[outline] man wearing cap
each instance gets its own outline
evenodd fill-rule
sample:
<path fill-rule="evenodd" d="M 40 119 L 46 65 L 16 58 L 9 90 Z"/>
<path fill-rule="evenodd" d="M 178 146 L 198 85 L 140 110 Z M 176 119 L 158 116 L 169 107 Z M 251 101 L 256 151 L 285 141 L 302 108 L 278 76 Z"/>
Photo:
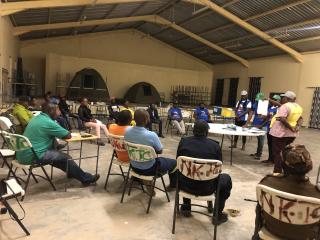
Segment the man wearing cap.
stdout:
<path fill-rule="evenodd" d="M 241 90 L 241 99 L 237 102 L 235 112 L 235 125 L 240 127 L 244 126 L 247 122 L 248 117 L 248 113 L 250 112 L 252 105 L 251 101 L 248 99 L 248 95 L 247 91 L 243 90 L 242 92 Z M 245 150 L 246 138 L 245 136 L 242 136 L 242 150 Z M 238 136 L 235 136 L 234 139 L 234 144 L 230 147 L 236 148 L 237 146 Z"/>
<path fill-rule="evenodd" d="M 283 167 L 284 173 L 280 176 L 269 175 L 261 180 L 260 184 L 267 186 L 280 191 L 297 195 L 320 199 L 320 192 L 310 181 L 306 174 L 311 171 L 313 166 L 310 154 L 303 145 L 294 145 L 296 146 L 288 145 L 283 151 L 283 160 L 281 163 Z M 305 239 L 318 239 L 319 224 L 308 224 L 304 225 L 290 224 L 272 217 L 267 213 L 261 210 L 261 206 L 257 203 L 256 212 L 255 231 L 252 240 L 256 240 L 260 239 L 258 234 L 263 225 L 267 230 L 280 239 L 300 240 Z M 294 216 L 295 212 L 290 212 L 291 205 L 283 203 L 283 216 L 289 219 Z M 315 217 L 319 217 L 319 211 L 313 215 L 311 210 L 309 215 Z M 291 214 L 286 214 L 287 211 Z M 286 206 L 288 209 L 284 210 Z M 302 214 L 302 209 L 300 213 Z"/>
<path fill-rule="evenodd" d="M 269 99 L 268 116 L 268 120 L 266 125 L 267 133 L 268 151 L 268 159 L 261 162 L 264 163 L 269 163 L 273 164 L 274 162 L 272 154 L 272 137 L 270 134 L 270 127 L 271 121 L 278 111 L 279 106 L 281 106 L 280 102 L 281 98 L 280 95 L 276 95 L 273 95 L 271 99 Z"/>
<path fill-rule="evenodd" d="M 303 110 L 301 106 L 295 102 L 296 98 L 296 94 L 291 91 L 287 91 L 286 93 L 281 95 L 282 98 L 281 103 L 284 104 L 280 107 L 278 112 L 272 120 L 271 125 L 270 135 L 272 136 L 272 151 L 273 159 L 275 163 L 274 169 L 274 173 L 282 173 L 281 157 L 281 153 L 285 148 L 285 147 L 293 142 L 297 136 L 302 123 L 302 116 Z"/>

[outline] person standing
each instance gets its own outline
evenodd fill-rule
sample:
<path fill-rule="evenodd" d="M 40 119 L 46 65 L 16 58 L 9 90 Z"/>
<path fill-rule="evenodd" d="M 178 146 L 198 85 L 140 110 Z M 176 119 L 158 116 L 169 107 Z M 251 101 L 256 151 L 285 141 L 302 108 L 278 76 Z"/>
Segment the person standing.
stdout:
<path fill-rule="evenodd" d="M 259 101 L 264 99 L 264 94 L 260 92 L 256 96 L 255 102 L 252 107 L 252 111 L 250 111 L 248 119 L 246 124 L 245 127 L 249 125 L 252 118 L 253 113 L 254 114 L 254 118 L 252 124 L 253 127 L 259 129 L 264 130 L 262 131 L 267 131 L 266 125 L 268 120 L 268 116 L 263 116 L 265 115 L 258 114 L 258 109 Z M 257 136 L 257 148 L 256 153 L 249 155 L 251 156 L 258 160 L 260 160 L 262 155 L 264 143 L 265 136 L 263 135 L 261 136 Z"/>
<path fill-rule="evenodd" d="M 210 115 L 208 109 L 206 108 L 204 103 L 200 103 L 199 108 L 198 106 L 194 112 L 194 116 L 195 120 L 203 120 L 207 122 L 208 123 L 212 123 L 212 121 L 210 119 Z"/>
<path fill-rule="evenodd" d="M 162 138 L 164 138 L 162 131 L 162 121 L 159 116 L 158 111 L 155 104 L 151 104 L 147 110 L 149 114 L 150 118 L 150 121 L 148 125 L 148 128 L 151 132 L 152 130 L 152 124 L 158 124 L 159 131 L 158 136 Z"/>
<path fill-rule="evenodd" d="M 179 132 L 182 135 L 186 134 L 185 125 L 184 123 L 181 109 L 178 107 L 177 102 L 174 102 L 172 107 L 169 109 L 168 113 L 168 117 L 171 122 L 173 125 Z"/>
<path fill-rule="evenodd" d="M 275 162 L 274 173 L 282 173 L 282 163 L 281 165 L 282 159 L 281 154 L 285 147 L 293 142 L 297 136 L 300 128 L 303 121 L 302 116 L 303 110 L 301 106 L 296 102 L 296 94 L 291 91 L 287 91 L 286 93 L 281 95 L 282 99 L 281 101 L 283 105 L 280 107 L 278 112 L 272 120 L 271 125 L 270 135 L 272 136 L 272 151 L 273 159 Z"/>
<path fill-rule="evenodd" d="M 280 102 L 281 98 L 280 95 L 273 95 L 271 99 L 270 98 L 270 103 L 268 109 L 268 120 L 266 125 L 267 131 L 268 152 L 268 159 L 261 162 L 264 163 L 269 163 L 273 164 L 274 162 L 272 154 L 272 137 L 270 134 L 270 127 L 271 121 L 278 111 L 279 106 L 281 106 Z"/>
<path fill-rule="evenodd" d="M 235 110 L 235 125 L 241 127 L 243 127 L 247 122 L 248 117 L 248 113 L 251 111 L 252 105 L 251 101 L 248 98 L 248 94 L 246 90 L 242 90 L 244 91 L 241 91 L 241 99 L 237 102 Z M 242 150 L 245 150 L 246 140 L 246 136 L 242 136 Z M 237 148 L 238 136 L 235 136 L 233 145 L 230 147 L 234 148 Z"/>

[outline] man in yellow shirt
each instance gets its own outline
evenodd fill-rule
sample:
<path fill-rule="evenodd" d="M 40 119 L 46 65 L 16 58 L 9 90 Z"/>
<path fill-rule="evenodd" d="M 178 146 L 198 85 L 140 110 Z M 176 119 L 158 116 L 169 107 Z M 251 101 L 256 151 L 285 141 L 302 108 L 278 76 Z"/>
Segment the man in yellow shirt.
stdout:
<path fill-rule="evenodd" d="M 28 110 L 28 101 L 26 97 L 20 97 L 18 102 L 14 104 L 13 111 L 13 115 L 20 123 L 22 127 L 22 130 L 24 130 L 28 124 L 29 122 L 33 117 L 33 116 L 32 112 Z"/>
<path fill-rule="evenodd" d="M 123 105 L 124 106 L 120 106 L 120 112 L 124 110 L 126 110 L 130 111 L 132 118 L 133 119 L 134 119 L 134 112 L 129 106 L 129 101 L 127 100 L 126 99 Z M 135 126 L 136 124 L 137 123 L 133 120 L 132 120 L 130 124 L 131 126 Z"/>

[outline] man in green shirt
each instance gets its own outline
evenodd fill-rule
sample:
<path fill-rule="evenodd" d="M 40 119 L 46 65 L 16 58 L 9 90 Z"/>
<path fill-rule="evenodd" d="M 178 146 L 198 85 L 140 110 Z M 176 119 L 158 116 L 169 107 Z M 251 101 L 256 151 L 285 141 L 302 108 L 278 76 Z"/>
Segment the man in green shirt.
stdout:
<path fill-rule="evenodd" d="M 36 163 L 49 164 L 66 172 L 67 162 L 68 164 L 68 177 L 77 179 L 85 185 L 88 185 L 95 182 L 99 179 L 100 175 L 92 175 L 83 171 L 74 161 L 70 160 L 71 156 L 63 152 L 53 149 L 55 138 L 66 139 L 71 139 L 71 133 L 67 130 L 63 128 L 57 123 L 54 121 L 60 113 L 58 106 L 50 103 L 44 103 L 42 106 L 42 112 L 31 120 L 25 130 L 24 134 L 30 141 L 37 156 L 37 159 L 34 158 L 34 155 L 31 149 L 17 152 L 16 157 L 19 163 L 24 164 L 31 164 L 34 160 Z"/>
<path fill-rule="evenodd" d="M 26 97 L 20 97 L 18 103 L 15 103 L 13 109 L 13 116 L 17 118 L 21 125 L 23 130 L 24 130 L 30 121 L 33 117 L 33 116 L 32 112 L 28 110 L 28 102 Z"/>

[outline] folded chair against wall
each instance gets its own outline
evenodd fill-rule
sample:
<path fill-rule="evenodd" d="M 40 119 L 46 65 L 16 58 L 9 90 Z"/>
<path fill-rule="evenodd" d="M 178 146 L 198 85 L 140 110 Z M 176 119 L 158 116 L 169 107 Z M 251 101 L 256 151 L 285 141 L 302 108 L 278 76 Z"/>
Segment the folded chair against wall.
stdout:
<path fill-rule="evenodd" d="M 277 220 L 288 224 L 297 225 L 305 225 L 318 224 L 319 227 L 317 235 L 319 240 L 320 234 L 320 216 L 319 212 L 320 204 L 320 199 L 316 198 L 292 194 L 285 192 L 280 191 L 270 187 L 259 184 L 256 188 L 257 199 L 263 213 L 268 215 L 273 218 Z M 267 229 L 266 227 L 262 227 L 259 233 L 259 237 L 263 240 L 282 240 L 273 234 L 271 229 Z M 285 211 L 283 206 L 290 206 Z"/>
<path fill-rule="evenodd" d="M 15 173 L 17 169 L 21 169 L 27 172 L 28 173 L 27 178 L 25 182 L 25 187 L 24 189 L 26 193 L 29 183 L 31 175 L 37 184 L 38 182 L 35 176 L 36 176 L 33 172 L 33 169 L 40 168 L 43 172 L 45 176 L 45 177 L 38 175 L 37 176 L 47 180 L 50 184 L 54 191 L 56 191 L 56 189 L 45 169 L 44 166 L 49 165 L 47 164 L 37 164 L 36 161 L 38 158 L 33 148 L 31 143 L 27 137 L 21 135 L 8 133 L 7 132 L 3 132 L 4 137 L 7 144 L 11 150 L 17 152 L 30 149 L 32 151 L 34 158 L 33 163 L 29 165 L 21 164 L 16 160 L 13 160 L 11 164 L 11 169 L 15 171 L 12 171 Z M 17 181 L 19 181 L 15 174 L 12 176 L 15 177 Z M 22 198 L 22 202 L 23 200 L 25 196 L 23 196 Z M 11 176 L 9 172 L 9 177 Z"/>
<path fill-rule="evenodd" d="M 177 160 L 177 164 L 178 170 L 176 190 L 174 209 L 173 216 L 173 220 L 172 233 L 175 234 L 175 228 L 177 213 L 179 213 L 179 201 L 180 197 L 183 197 L 199 201 L 204 201 L 206 202 L 215 200 L 215 212 L 211 215 L 202 212 L 196 211 L 191 211 L 198 213 L 214 218 L 218 219 L 218 209 L 217 205 L 219 201 L 219 195 L 220 189 L 219 178 L 222 168 L 222 162 L 218 160 L 199 159 L 190 157 L 180 156 Z M 192 194 L 186 192 L 180 189 L 180 177 L 181 175 L 193 180 L 200 181 L 207 181 L 217 179 L 218 182 L 217 187 L 216 194 L 214 193 L 210 195 L 204 196 L 199 196 Z M 214 240 L 217 236 L 217 229 L 218 225 L 215 222 L 214 229 Z M 202 207 L 208 209 L 207 205 L 190 204 L 193 206 Z"/>
<path fill-rule="evenodd" d="M 130 196 L 132 186 L 134 180 L 151 181 L 151 193 L 152 194 L 148 193 L 149 197 L 147 209 L 146 213 L 148 214 L 150 209 L 151 203 L 153 196 L 152 191 L 153 193 L 155 188 L 165 193 L 167 198 L 168 202 L 170 202 L 169 196 L 167 191 L 163 177 L 159 170 L 159 165 L 157 161 L 157 164 L 156 170 L 154 175 L 152 176 L 141 175 L 135 172 L 130 165 L 126 178 L 120 203 L 123 203 L 124 196 L 127 189 L 128 182 L 130 177 L 130 185 L 128 191 L 128 195 Z M 157 158 L 157 155 L 153 147 L 144 145 L 136 144 L 128 142 L 125 142 L 126 149 L 127 149 L 130 161 L 134 160 L 142 163 L 146 162 L 151 161 Z M 161 178 L 163 186 L 163 190 L 155 186 L 157 178 Z"/>
<path fill-rule="evenodd" d="M 119 136 L 110 134 L 109 133 L 108 138 L 113 149 L 113 152 L 110 163 L 104 188 L 107 190 L 107 186 L 108 182 L 110 176 L 114 175 L 118 175 L 122 176 L 125 181 L 125 174 L 123 170 L 123 167 L 129 167 L 130 163 L 128 162 L 123 162 L 117 158 L 117 152 L 127 152 L 126 148 L 125 147 L 124 136 Z M 116 165 L 119 166 L 121 173 L 111 173 L 111 171 L 112 165 Z"/>
<path fill-rule="evenodd" d="M 25 193 L 21 186 L 17 183 L 15 179 L 9 179 L 11 180 L 4 181 L 0 181 L 0 184 L 5 183 L 5 188 L 7 189 L 3 189 L 0 192 L 0 201 L 4 206 L 7 210 L 10 215 L 19 225 L 26 234 L 26 235 L 30 235 L 29 231 L 27 229 L 23 224 L 16 213 L 12 208 L 9 203 L 8 200 L 15 198 L 18 202 L 20 206 L 21 206 L 19 202 L 18 197 L 23 197 Z"/>

